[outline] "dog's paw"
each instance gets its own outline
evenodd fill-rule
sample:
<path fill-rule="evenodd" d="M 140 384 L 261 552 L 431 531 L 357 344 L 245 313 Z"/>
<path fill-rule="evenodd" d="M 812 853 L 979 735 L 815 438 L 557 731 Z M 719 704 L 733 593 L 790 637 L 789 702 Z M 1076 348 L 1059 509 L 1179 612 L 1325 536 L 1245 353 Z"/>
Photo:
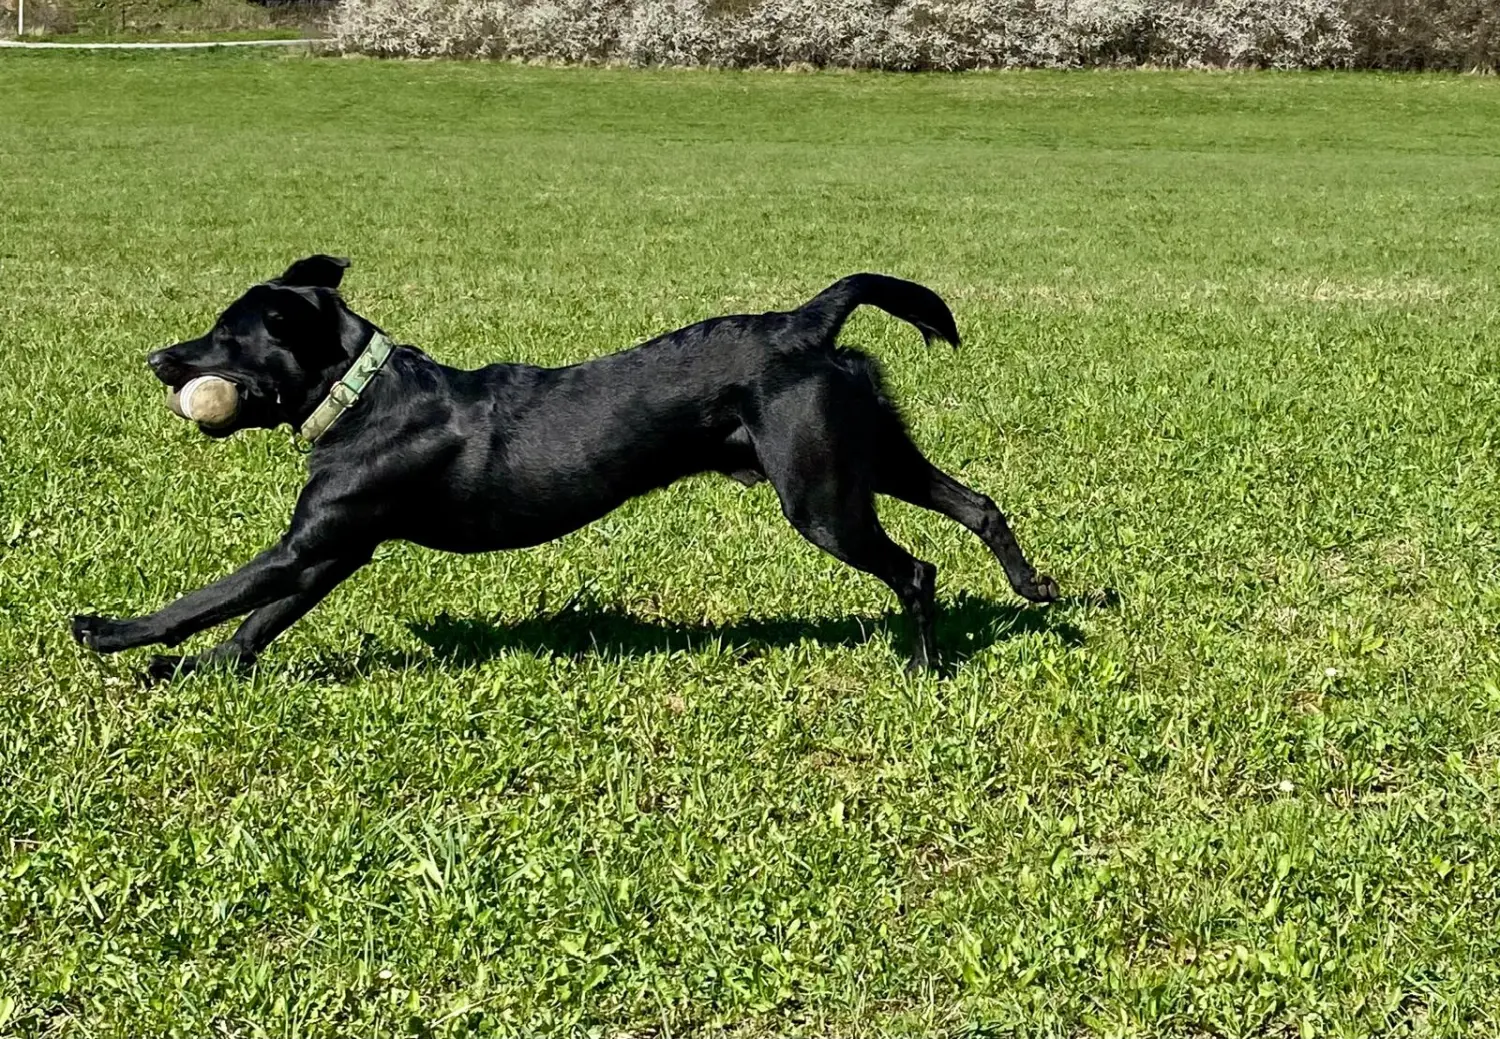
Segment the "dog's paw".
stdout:
<path fill-rule="evenodd" d="M 1028 581 L 1016 586 L 1015 591 L 1021 596 L 1029 601 L 1036 603 L 1049 603 L 1057 600 L 1061 595 L 1056 581 L 1046 574 L 1034 573 Z"/>
<path fill-rule="evenodd" d="M 225 669 L 229 674 L 244 675 L 253 668 L 256 658 L 254 654 L 229 641 L 199 654 L 178 655 L 174 654 L 153 655 L 146 668 L 139 676 L 143 684 L 154 684 L 166 682 L 206 669 Z"/>
<path fill-rule="evenodd" d="M 140 676 L 142 684 L 150 685 L 168 682 L 180 674 L 188 674 L 193 670 L 196 662 L 194 657 L 177 655 L 153 655 Z"/>
<path fill-rule="evenodd" d="M 91 614 L 83 614 L 73 617 L 71 628 L 73 637 L 79 644 L 101 653 L 115 652 L 127 648 L 132 644 L 128 637 L 128 622 Z"/>
<path fill-rule="evenodd" d="M 73 617 L 71 625 L 72 636 L 77 643 L 91 649 L 101 650 L 100 640 L 101 636 L 113 622 L 108 618 L 90 614 L 80 614 Z"/>

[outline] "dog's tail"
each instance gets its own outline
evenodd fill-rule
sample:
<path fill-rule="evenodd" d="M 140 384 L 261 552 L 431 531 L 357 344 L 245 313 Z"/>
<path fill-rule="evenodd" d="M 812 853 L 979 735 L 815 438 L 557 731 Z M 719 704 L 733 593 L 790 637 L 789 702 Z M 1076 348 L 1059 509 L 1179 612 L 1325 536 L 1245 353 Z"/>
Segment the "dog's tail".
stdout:
<path fill-rule="evenodd" d="M 811 322 L 810 331 L 819 345 L 832 345 L 850 313 L 863 304 L 873 305 L 916 327 L 929 345 L 935 336 L 957 347 L 960 341 L 954 318 L 948 306 L 938 294 L 918 283 L 874 273 L 860 273 L 847 276 L 834 283 L 803 306 L 798 313 Z"/>

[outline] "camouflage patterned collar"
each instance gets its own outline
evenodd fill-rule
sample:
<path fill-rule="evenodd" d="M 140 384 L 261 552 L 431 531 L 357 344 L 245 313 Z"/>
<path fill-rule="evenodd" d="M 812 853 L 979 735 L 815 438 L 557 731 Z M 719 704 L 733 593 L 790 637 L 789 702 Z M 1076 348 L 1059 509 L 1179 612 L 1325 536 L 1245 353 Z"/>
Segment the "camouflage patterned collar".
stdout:
<path fill-rule="evenodd" d="M 394 346 L 385 335 L 376 331 L 364 350 L 345 374 L 333 385 L 325 398 L 299 429 L 299 434 L 310 443 L 315 443 L 342 414 L 357 402 L 362 391 L 390 356 Z"/>

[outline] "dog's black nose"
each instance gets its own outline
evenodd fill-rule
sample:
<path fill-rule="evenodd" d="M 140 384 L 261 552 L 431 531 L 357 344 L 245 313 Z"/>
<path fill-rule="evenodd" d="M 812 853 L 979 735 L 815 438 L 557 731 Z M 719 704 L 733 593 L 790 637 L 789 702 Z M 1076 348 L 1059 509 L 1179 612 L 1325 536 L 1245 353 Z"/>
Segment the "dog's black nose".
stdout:
<path fill-rule="evenodd" d="M 146 360 L 148 365 L 154 370 L 158 370 L 170 360 L 168 350 L 159 350 L 149 354 Z"/>

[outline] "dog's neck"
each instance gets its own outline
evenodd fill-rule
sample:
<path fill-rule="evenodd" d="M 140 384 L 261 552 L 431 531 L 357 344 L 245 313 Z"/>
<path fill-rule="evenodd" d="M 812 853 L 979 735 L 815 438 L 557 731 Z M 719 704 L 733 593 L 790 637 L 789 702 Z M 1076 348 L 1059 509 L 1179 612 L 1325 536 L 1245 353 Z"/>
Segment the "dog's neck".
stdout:
<path fill-rule="evenodd" d="M 339 356 L 315 375 L 308 383 L 307 388 L 301 399 L 291 404 L 288 410 L 289 420 L 294 429 L 300 429 L 367 348 L 374 336 L 383 333 L 375 324 L 354 313 L 346 307 L 340 305 L 338 335 L 340 346 Z"/>

